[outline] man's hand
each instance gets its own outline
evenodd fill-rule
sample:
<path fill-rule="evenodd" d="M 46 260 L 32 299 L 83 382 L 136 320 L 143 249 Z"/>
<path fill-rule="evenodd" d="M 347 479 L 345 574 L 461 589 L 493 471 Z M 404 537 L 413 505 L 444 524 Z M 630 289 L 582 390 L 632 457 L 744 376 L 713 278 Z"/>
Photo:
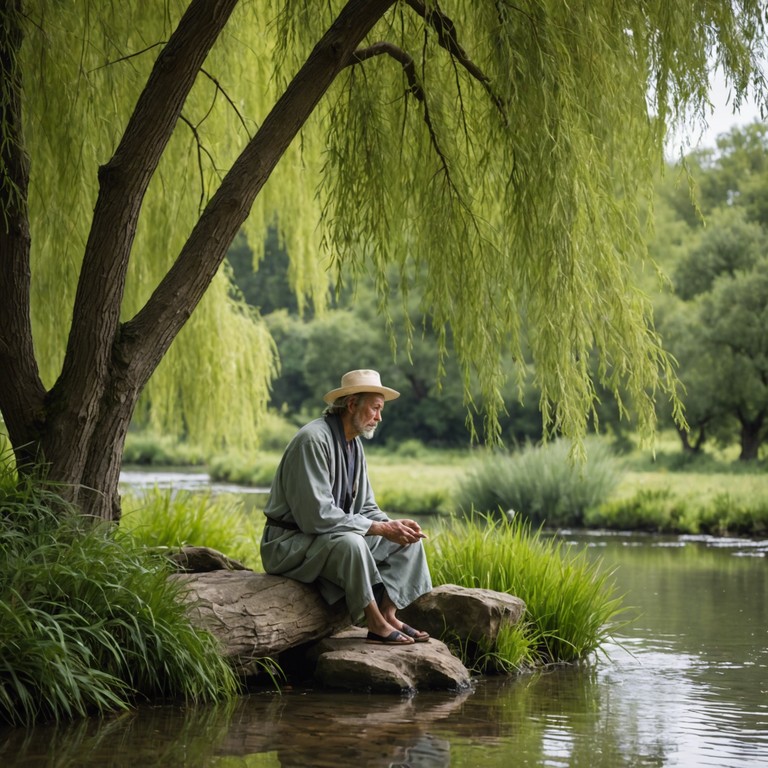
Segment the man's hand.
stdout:
<path fill-rule="evenodd" d="M 397 544 L 405 545 L 414 543 L 427 537 L 422 531 L 419 524 L 415 521 L 407 519 L 401 520 L 375 521 L 371 524 L 367 535 L 378 535 Z"/>

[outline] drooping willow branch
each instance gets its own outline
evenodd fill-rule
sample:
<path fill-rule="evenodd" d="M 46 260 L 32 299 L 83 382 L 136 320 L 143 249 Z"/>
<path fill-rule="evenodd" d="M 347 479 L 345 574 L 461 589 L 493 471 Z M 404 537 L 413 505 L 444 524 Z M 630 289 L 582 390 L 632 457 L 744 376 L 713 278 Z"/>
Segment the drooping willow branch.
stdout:
<path fill-rule="evenodd" d="M 217 78 L 204 69 L 201 68 L 200 72 L 208 78 L 214 85 L 217 91 L 221 93 L 224 98 L 228 103 L 236 115 L 247 135 L 249 140 L 253 137 L 250 132 L 245 118 L 236 105 L 234 101 L 223 87 Z"/>
<path fill-rule="evenodd" d="M 414 96 L 422 105 L 424 110 L 424 120 L 428 130 L 431 143 L 439 159 L 449 185 L 461 200 L 461 198 L 450 174 L 447 157 L 441 147 L 433 122 L 424 90 L 418 80 L 414 60 L 406 51 L 391 43 L 382 41 L 375 43 L 368 47 L 356 50 L 350 60 L 350 64 L 358 64 L 379 55 L 388 55 L 400 63 L 408 84 L 407 92 Z"/>
<path fill-rule="evenodd" d="M 218 79 L 204 68 L 200 68 L 200 73 L 209 79 L 213 84 L 217 92 L 220 92 L 235 113 L 250 140 L 252 136 L 248 128 L 245 118 Z M 108 61 L 90 70 L 89 73 L 95 72 L 119 63 L 125 62 L 148 53 L 158 46 L 164 46 L 168 41 L 159 41 L 138 51 Z"/>

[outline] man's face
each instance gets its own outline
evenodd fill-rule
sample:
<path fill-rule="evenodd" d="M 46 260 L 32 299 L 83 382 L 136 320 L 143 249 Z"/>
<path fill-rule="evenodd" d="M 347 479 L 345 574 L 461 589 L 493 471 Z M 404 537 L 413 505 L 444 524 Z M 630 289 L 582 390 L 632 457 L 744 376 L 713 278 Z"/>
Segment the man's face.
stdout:
<path fill-rule="evenodd" d="M 353 428 L 357 435 L 370 439 L 373 437 L 378 424 L 382 419 L 382 413 L 384 405 L 384 400 L 382 396 L 374 394 L 360 397 L 351 408 L 352 416 L 351 421 Z"/>

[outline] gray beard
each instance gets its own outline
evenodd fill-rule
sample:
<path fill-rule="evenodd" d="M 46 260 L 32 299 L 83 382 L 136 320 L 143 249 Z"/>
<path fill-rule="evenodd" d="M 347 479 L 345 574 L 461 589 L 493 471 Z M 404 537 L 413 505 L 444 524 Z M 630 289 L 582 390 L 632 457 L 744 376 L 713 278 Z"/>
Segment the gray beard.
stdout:
<path fill-rule="evenodd" d="M 352 423 L 355 430 L 359 436 L 369 440 L 373 438 L 377 425 L 370 427 L 363 426 L 362 420 L 355 415 Z"/>

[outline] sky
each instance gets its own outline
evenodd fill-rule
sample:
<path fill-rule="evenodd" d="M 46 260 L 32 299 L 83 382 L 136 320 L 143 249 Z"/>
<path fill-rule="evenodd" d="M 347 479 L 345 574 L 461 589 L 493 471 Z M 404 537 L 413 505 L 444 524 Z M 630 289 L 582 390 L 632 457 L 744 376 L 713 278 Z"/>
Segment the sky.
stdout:
<path fill-rule="evenodd" d="M 675 157 L 679 156 L 679 149 L 684 139 L 687 143 L 684 151 L 689 152 L 695 149 L 715 148 L 716 139 L 720 135 L 728 132 L 737 126 L 742 127 L 760 119 L 759 108 L 751 101 L 743 101 L 739 113 L 734 113 L 729 89 L 719 72 L 715 75 L 710 98 L 714 109 L 707 116 L 708 128 L 702 132 L 699 125 L 690 127 L 686 134 L 670 137 L 668 152 Z"/>

